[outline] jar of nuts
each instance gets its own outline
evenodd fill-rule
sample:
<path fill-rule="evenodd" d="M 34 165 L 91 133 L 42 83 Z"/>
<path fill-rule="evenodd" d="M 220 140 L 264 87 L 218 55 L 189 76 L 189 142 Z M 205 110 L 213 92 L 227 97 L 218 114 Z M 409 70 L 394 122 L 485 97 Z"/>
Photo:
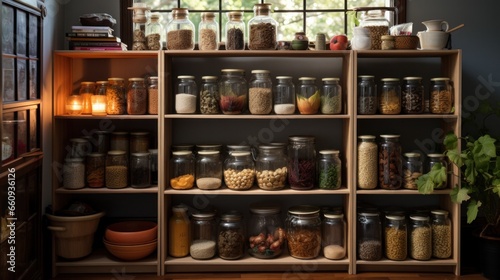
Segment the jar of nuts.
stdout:
<path fill-rule="evenodd" d="M 435 78 L 431 79 L 430 102 L 430 112 L 436 114 L 447 114 L 452 113 L 454 99 L 454 95 L 452 86 L 449 78 L 443 77 Z"/>
<path fill-rule="evenodd" d="M 275 145 L 260 145 L 258 155 L 256 161 L 256 173 L 257 183 L 260 188 L 266 190 L 278 190 L 284 188 L 286 183 L 287 175 L 287 160 L 283 148 Z"/>
<path fill-rule="evenodd" d="M 410 243 L 409 241 L 410 249 L 410 257 L 417 260 L 429 260 L 432 255 L 432 234 L 428 216 L 412 215 L 410 217 L 411 224 L 410 233 Z"/>
<path fill-rule="evenodd" d="M 385 253 L 386 257 L 391 260 L 401 261 L 406 259 L 407 255 L 407 230 L 406 221 L 404 216 L 394 215 L 387 215 L 385 218 L 385 226 L 384 235 Z"/>
<path fill-rule="evenodd" d="M 321 248 L 321 220 L 319 216 L 320 209 L 316 206 L 304 205 L 292 206 L 288 211 L 288 216 L 286 222 L 286 233 L 289 253 L 292 257 L 300 259 L 311 259 L 315 258 L 319 255 Z"/>
<path fill-rule="evenodd" d="M 404 153 L 404 159 L 403 168 L 404 178 L 403 187 L 406 189 L 418 189 L 416 182 L 419 177 L 423 174 L 423 165 L 420 159 L 420 153 Z"/>
<path fill-rule="evenodd" d="M 242 151 L 240 152 L 232 152 L 225 161 L 224 166 L 224 181 L 226 185 L 229 189 L 238 190 L 245 190 L 249 189 L 253 186 L 255 179 L 255 165 L 251 153 L 252 152 Z"/>
<path fill-rule="evenodd" d="M 381 139 L 379 146 L 379 183 L 381 188 L 386 189 L 390 189 L 392 190 L 401 188 L 403 180 L 402 168 L 401 147 L 399 140 L 400 135 L 380 135 Z"/>
<path fill-rule="evenodd" d="M 389 115 L 398 114 L 401 112 L 401 87 L 398 78 L 383 78 L 382 80 L 383 84 L 379 98 L 379 112 L 382 114 L 391 114 Z"/>
<path fill-rule="evenodd" d="M 448 216 L 448 211 L 442 210 L 431 210 L 432 219 L 431 223 L 432 231 L 432 245 L 433 257 L 443 259 L 451 257 L 452 249 L 452 235 L 451 222 Z"/>

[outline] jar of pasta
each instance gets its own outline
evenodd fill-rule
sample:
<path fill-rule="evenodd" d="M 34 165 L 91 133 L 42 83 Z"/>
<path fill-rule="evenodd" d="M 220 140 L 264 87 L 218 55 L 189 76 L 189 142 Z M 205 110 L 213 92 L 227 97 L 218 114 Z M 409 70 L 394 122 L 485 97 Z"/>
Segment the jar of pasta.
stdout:
<path fill-rule="evenodd" d="M 312 259 L 317 258 L 321 250 L 321 243 L 322 239 L 321 232 L 321 220 L 319 214 L 320 210 L 317 206 L 303 205 L 289 207 L 286 223 L 287 240 L 289 253 L 292 257 L 300 259 Z"/>

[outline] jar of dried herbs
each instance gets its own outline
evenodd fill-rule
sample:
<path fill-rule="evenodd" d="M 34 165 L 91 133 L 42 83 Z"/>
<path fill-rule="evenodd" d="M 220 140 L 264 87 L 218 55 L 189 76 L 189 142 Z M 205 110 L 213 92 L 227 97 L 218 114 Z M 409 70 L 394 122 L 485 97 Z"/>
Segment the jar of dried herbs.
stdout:
<path fill-rule="evenodd" d="M 187 8 L 173 8 L 171 13 L 172 17 L 170 21 L 167 26 L 167 38 L 166 42 L 168 50 L 193 50 L 195 45 L 195 29 L 194 24 L 190 21 L 188 16 L 189 12 Z"/>
<path fill-rule="evenodd" d="M 317 206 L 303 205 L 289 207 L 285 228 L 286 226 L 286 233 L 289 253 L 292 257 L 300 259 L 312 259 L 318 257 L 321 250 L 321 243 L 322 239 L 321 230 L 321 220 L 319 214 L 320 210 Z"/>
<path fill-rule="evenodd" d="M 320 189 L 339 189 L 341 186 L 341 161 L 339 157 L 339 150 L 319 150 L 318 171 L 318 180 Z"/>
<path fill-rule="evenodd" d="M 292 189 L 303 190 L 312 189 L 316 184 L 316 161 L 315 138 L 311 136 L 289 136 L 288 157 L 288 181 Z"/>
<path fill-rule="evenodd" d="M 277 29 L 278 25 L 277 21 L 273 19 L 270 15 L 271 9 L 271 3 L 262 3 L 260 4 L 254 4 L 254 17 L 248 22 L 249 38 L 248 46 L 250 50 L 275 50 L 277 45 Z"/>
<path fill-rule="evenodd" d="M 323 84 L 321 94 L 321 103 L 320 110 L 322 114 L 340 114 L 342 111 L 342 90 L 339 84 L 339 78 L 322 78 Z"/>
<path fill-rule="evenodd" d="M 245 233 L 245 229 L 243 221 L 242 216 L 239 212 L 231 211 L 221 216 L 218 228 L 218 235 L 217 239 L 218 253 L 220 258 L 229 260 L 238 259 L 245 255 L 245 246 L 246 240 Z"/>
<path fill-rule="evenodd" d="M 203 114 L 220 114 L 219 100 L 220 96 L 219 95 L 219 90 L 216 76 L 202 76 L 202 82 L 200 88 L 200 112 Z"/>

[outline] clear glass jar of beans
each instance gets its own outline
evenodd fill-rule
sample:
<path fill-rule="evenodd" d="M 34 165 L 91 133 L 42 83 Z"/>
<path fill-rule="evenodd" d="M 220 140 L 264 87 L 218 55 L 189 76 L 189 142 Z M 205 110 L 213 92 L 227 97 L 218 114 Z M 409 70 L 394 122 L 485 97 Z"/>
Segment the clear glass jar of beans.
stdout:
<path fill-rule="evenodd" d="M 251 153 L 246 151 L 236 151 L 231 153 L 230 153 L 224 163 L 224 181 L 226 185 L 229 189 L 236 190 L 245 190 L 249 189 L 253 186 L 255 179 L 255 164 L 252 157 Z"/>
<path fill-rule="evenodd" d="M 386 115 L 401 114 L 401 91 L 400 80 L 397 78 L 384 78 L 380 80 L 383 82 L 379 100 L 379 112 Z"/>
<path fill-rule="evenodd" d="M 358 256 L 360 260 L 371 261 L 376 261 L 382 259 L 382 245 L 381 224 L 380 217 L 378 212 L 366 211 L 358 213 L 357 222 L 357 248 Z"/>
<path fill-rule="evenodd" d="M 344 214 L 340 213 L 336 213 L 332 211 L 328 211 L 323 214 L 322 227 L 322 241 L 323 255 L 328 259 L 336 260 L 345 258 L 346 254 L 346 245 L 347 247 L 346 238 L 346 224 L 344 218 Z"/>
<path fill-rule="evenodd" d="M 219 80 L 220 108 L 223 114 L 242 114 L 247 110 L 248 86 L 247 82 L 245 78 L 245 71 L 242 69 L 221 69 L 221 77 Z"/>
<path fill-rule="evenodd" d="M 201 15 L 201 20 L 198 27 L 198 46 L 199 50 L 217 50 L 219 41 L 219 27 L 218 23 L 215 19 L 215 14 L 212 12 L 203 12 Z"/>
<path fill-rule="evenodd" d="M 376 142 L 376 137 L 372 135 L 362 135 L 358 137 L 357 158 L 357 184 L 359 189 L 375 189 L 378 184 L 378 146 Z"/>
<path fill-rule="evenodd" d="M 257 258 L 268 259 L 278 257 L 282 252 L 285 246 L 285 230 L 280 216 L 281 210 L 279 205 L 267 203 L 255 203 L 250 205 L 250 218 L 248 224 L 248 236 L 249 244 L 248 253 Z"/>
<path fill-rule="evenodd" d="M 189 12 L 187 8 L 173 8 L 171 14 L 172 18 L 167 25 L 167 37 L 166 42 L 167 46 L 167 50 L 193 50 L 195 46 L 195 29 L 194 24 L 190 21 L 188 16 Z"/>
<path fill-rule="evenodd" d="M 194 186 L 195 176 L 195 157 L 191 151 L 182 150 L 184 151 L 177 151 L 173 152 L 170 160 L 172 168 L 172 176 L 170 180 L 170 187 L 173 189 L 190 189 Z"/>
<path fill-rule="evenodd" d="M 243 13 L 239 11 L 232 11 L 227 13 L 228 20 L 225 26 L 226 41 L 225 46 L 226 50 L 245 50 L 245 39 L 246 29 L 245 24 L 242 20 Z"/>
<path fill-rule="evenodd" d="M 176 89 L 175 100 L 175 109 L 176 113 L 181 114 L 189 114 L 196 113 L 197 109 L 198 95 L 198 91 L 194 76 L 186 75 L 178 76 L 178 81 Z"/>
<path fill-rule="evenodd" d="M 376 114 L 378 105 L 377 98 L 377 88 L 375 83 L 374 76 L 368 75 L 364 75 L 362 76 L 358 76 L 357 97 L 357 108 L 358 112 L 357 113 L 361 115 Z"/>
<path fill-rule="evenodd" d="M 200 88 L 200 110 L 201 114 L 218 114 L 222 112 L 220 112 L 219 101 L 220 97 L 219 93 L 218 82 L 217 81 L 218 77 L 214 76 L 202 76 L 202 82 Z"/>
<path fill-rule="evenodd" d="M 196 184 L 199 189 L 209 190 L 212 189 L 217 189 L 221 187 L 223 178 L 223 162 L 221 158 L 221 154 L 219 150 L 200 150 L 197 155 L 196 162 Z"/>
<path fill-rule="evenodd" d="M 191 243 L 189 252 L 191 257 L 195 259 L 204 260 L 209 259 L 215 256 L 216 252 L 216 244 L 217 240 L 216 236 L 217 232 L 217 227 L 215 219 L 215 212 L 201 212 L 197 213 L 192 213 L 191 226 Z"/>
<path fill-rule="evenodd" d="M 277 83 L 274 89 L 274 98 L 273 102 L 274 106 L 273 110 L 275 114 L 281 115 L 285 115 L 294 114 L 296 109 L 296 99 L 295 86 L 293 80 L 291 76 L 276 76 Z"/>
<path fill-rule="evenodd" d="M 322 78 L 323 83 L 322 87 L 321 96 L 321 103 L 320 110 L 322 114 L 340 114 L 342 111 L 342 89 L 339 83 L 339 78 L 332 77 L 334 78 Z"/>
<path fill-rule="evenodd" d="M 241 213 L 235 211 L 231 211 L 222 215 L 221 215 L 219 224 L 218 229 L 217 241 L 218 251 L 219 258 L 231 260 L 238 259 L 244 256 L 245 252 L 246 236 L 246 232 Z"/>
<path fill-rule="evenodd" d="M 384 234 L 385 254 L 386 257 L 391 260 L 400 261 L 407 259 L 407 229 L 406 220 L 405 216 L 401 215 L 386 215 L 385 220 Z"/>
<path fill-rule="evenodd" d="M 341 186 L 341 161 L 339 157 L 339 150 L 319 150 L 318 169 L 318 183 L 320 189 L 339 189 Z"/>
<path fill-rule="evenodd" d="M 442 77 L 438 77 L 440 78 L 435 78 L 431 79 L 430 96 L 430 112 L 434 114 L 447 114 L 452 113 L 454 99 L 454 95 L 453 88 L 450 82 L 450 78 Z"/>
<path fill-rule="evenodd" d="M 267 114 L 271 113 L 273 106 L 272 82 L 270 76 L 270 71 L 266 70 L 251 70 L 251 77 L 249 83 L 249 109 L 250 113 L 258 115 Z"/>
<path fill-rule="evenodd" d="M 254 17 L 248 21 L 248 27 L 249 32 L 248 39 L 248 48 L 251 50 L 275 50 L 277 46 L 277 29 L 278 25 L 277 21 L 273 19 L 270 15 L 271 9 L 271 3 L 261 3 L 259 4 L 254 4 Z"/>
<path fill-rule="evenodd" d="M 317 258 L 321 250 L 321 220 L 319 214 L 320 210 L 317 206 L 303 205 L 289 207 L 287 219 L 285 223 L 288 249 L 291 256 L 298 259 L 312 259 Z"/>
<path fill-rule="evenodd" d="M 107 102 L 106 106 L 107 114 L 110 115 L 118 115 L 127 113 L 127 93 L 125 85 L 125 82 L 123 78 L 108 78 L 108 86 L 106 89 L 106 98 Z"/>
<path fill-rule="evenodd" d="M 448 215 L 448 211 L 444 210 L 432 210 L 431 213 L 432 218 L 431 222 L 432 232 L 432 252 L 433 257 L 437 258 L 442 259 L 450 258 L 452 253 L 452 234 L 451 221 Z"/>
<path fill-rule="evenodd" d="M 316 161 L 315 138 L 312 136 L 289 136 L 288 157 L 288 181 L 292 189 L 302 190 L 313 189 L 316 185 Z"/>
<path fill-rule="evenodd" d="M 401 145 L 399 141 L 400 135 L 380 135 L 381 139 L 379 146 L 379 184 L 382 189 L 388 189 L 392 190 L 401 188 L 403 182 Z"/>
<path fill-rule="evenodd" d="M 419 114 L 424 112 L 425 105 L 424 94 L 424 87 L 422 83 L 422 77 L 404 77 L 403 79 L 404 81 L 402 89 L 402 113 L 409 114 Z"/>
<path fill-rule="evenodd" d="M 406 189 L 410 189 L 414 190 L 419 189 L 416 182 L 419 177 L 423 174 L 423 164 L 420 157 L 420 153 L 405 153 L 404 156 L 403 170 L 404 178 L 403 187 Z"/>
<path fill-rule="evenodd" d="M 106 187 L 113 189 L 124 188 L 128 186 L 128 176 L 129 172 L 128 167 L 128 162 L 127 155 L 125 151 L 113 150 L 108 152 L 106 159 L 106 170 L 105 175 Z"/>
<path fill-rule="evenodd" d="M 445 179 L 444 181 L 434 187 L 434 189 L 443 189 L 447 188 L 448 184 L 447 185 L 448 179 L 447 181 L 448 173 L 448 162 L 445 155 L 441 153 L 433 153 L 427 155 L 428 159 L 428 164 L 426 168 L 426 172 L 427 172 L 431 171 L 433 167 L 437 164 L 440 164 L 435 168 L 442 168 L 446 174 Z"/>
<path fill-rule="evenodd" d="M 277 190 L 282 189 L 285 187 L 287 180 L 287 159 L 284 153 L 284 149 L 282 147 L 270 145 L 260 145 L 258 149 L 258 155 L 256 161 L 256 177 L 259 188 L 266 190 Z"/>
<path fill-rule="evenodd" d="M 410 257 L 416 260 L 429 260 L 432 255 L 432 234 L 431 227 L 429 223 L 429 217 L 420 215 L 411 215 L 410 217 L 411 225 L 409 239 L 409 247 Z"/>

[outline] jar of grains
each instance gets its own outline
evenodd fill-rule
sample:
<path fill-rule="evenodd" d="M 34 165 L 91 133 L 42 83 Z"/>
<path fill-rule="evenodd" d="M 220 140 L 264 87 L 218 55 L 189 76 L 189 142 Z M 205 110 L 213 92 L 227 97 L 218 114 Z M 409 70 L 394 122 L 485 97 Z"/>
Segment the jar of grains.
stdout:
<path fill-rule="evenodd" d="M 144 80 L 143 78 L 129 78 L 128 88 L 127 95 L 127 113 L 131 115 L 136 115 L 145 114 L 147 111 L 147 102 L 148 100 L 147 95 L 147 91 Z"/>
<path fill-rule="evenodd" d="M 385 13 L 390 11 L 390 8 L 378 7 L 364 7 L 360 8 L 355 8 L 356 12 L 361 12 L 359 26 L 364 27 L 370 30 L 371 48 L 373 50 L 380 50 L 382 41 L 381 36 L 389 34 L 389 30 L 391 23 L 386 17 Z"/>
<path fill-rule="evenodd" d="M 198 92 L 197 86 L 193 76 L 178 76 L 179 80 L 177 86 L 177 91 L 175 97 L 175 107 L 176 113 L 181 114 L 188 114 L 195 113 L 197 108 L 197 104 Z"/>
<path fill-rule="evenodd" d="M 112 132 L 111 135 L 110 146 L 110 150 L 118 150 L 126 152 L 128 155 L 129 149 L 129 133 L 127 132 L 118 131 L 116 132 Z"/>
<path fill-rule="evenodd" d="M 248 27 L 249 32 L 248 43 L 248 48 L 251 50 L 275 50 L 277 45 L 277 29 L 278 25 L 277 21 L 273 19 L 270 15 L 271 9 L 271 3 L 262 3 L 260 4 L 254 4 L 254 17 L 248 21 Z"/>
<path fill-rule="evenodd" d="M 448 211 L 442 210 L 431 210 L 432 219 L 431 223 L 432 233 L 432 252 L 433 257 L 443 259 L 451 257 L 452 251 L 452 235 L 451 222 L 448 216 Z"/>
<path fill-rule="evenodd" d="M 114 189 L 127 187 L 128 183 L 128 163 L 126 151 L 112 150 L 108 152 L 106 160 L 106 170 L 105 175 L 106 187 Z"/>
<path fill-rule="evenodd" d="M 226 41 L 225 46 L 226 50 L 245 50 L 245 24 L 242 20 L 243 13 L 238 11 L 227 12 L 228 20 L 225 26 Z"/>
<path fill-rule="evenodd" d="M 92 115 L 97 116 L 102 116 L 107 114 L 106 109 L 107 100 L 106 97 L 106 93 L 109 82 L 107 81 L 96 81 L 96 89 L 94 95 L 93 94 L 91 98 L 92 108 Z"/>
<path fill-rule="evenodd" d="M 147 80 L 149 81 L 148 92 L 148 114 L 150 114 L 154 115 L 158 114 L 158 76 L 152 76 Z"/>
<path fill-rule="evenodd" d="M 404 153 L 404 159 L 403 168 L 404 178 L 403 187 L 406 189 L 418 189 L 416 181 L 423 173 L 423 165 L 420 159 L 420 153 Z"/>
<path fill-rule="evenodd" d="M 146 33 L 145 35 L 147 18 L 146 16 L 146 12 L 149 12 L 149 8 L 142 3 L 134 3 L 133 7 L 129 8 L 133 10 L 133 15 L 132 19 L 133 25 L 133 41 L 132 50 L 147 50 L 146 43 Z"/>
<path fill-rule="evenodd" d="M 195 174 L 195 157 L 191 151 L 177 151 L 172 153 L 171 163 L 172 169 L 170 182 L 170 186 L 174 189 L 190 189 L 194 186 Z"/>
<path fill-rule="evenodd" d="M 357 151 L 357 182 L 358 188 L 363 189 L 376 189 L 378 182 L 378 146 L 375 141 L 376 137 L 371 135 L 363 135 L 358 137 L 359 139 Z"/>
<path fill-rule="evenodd" d="M 219 95 L 219 90 L 216 76 L 202 76 L 202 82 L 200 88 L 200 112 L 203 114 L 220 114 L 219 100 L 220 96 Z"/>
<path fill-rule="evenodd" d="M 311 189 L 316 185 L 316 161 L 315 138 L 311 136 L 289 136 L 288 157 L 288 181 L 292 189 L 302 190 Z"/>
<path fill-rule="evenodd" d="M 384 240 L 385 248 L 385 255 L 388 259 L 397 261 L 401 261 L 406 259 L 407 255 L 407 229 L 406 220 L 405 216 L 401 215 L 386 215 L 385 220 Z"/>
<path fill-rule="evenodd" d="M 238 212 L 234 211 L 231 211 L 222 215 L 221 214 L 218 230 L 217 244 L 219 257 L 223 259 L 238 259 L 245 255 L 245 245 L 246 241 L 244 224 L 242 219 L 242 215 Z"/>
<path fill-rule="evenodd" d="M 217 226 L 216 228 L 215 213 L 213 212 L 202 212 L 198 213 L 193 213 L 191 220 L 191 242 L 189 252 L 192 258 L 200 260 L 204 260 L 209 259 L 215 256 L 216 250 L 216 243 L 217 239 L 216 236 Z"/>
<path fill-rule="evenodd" d="M 402 176 L 402 163 L 401 146 L 399 140 L 400 135 L 380 135 L 381 139 L 379 147 L 379 183 L 381 188 L 386 189 L 390 189 L 392 190 L 401 188 L 403 180 Z"/>
<path fill-rule="evenodd" d="M 357 99 L 357 104 L 358 114 L 362 115 L 371 114 L 376 114 L 377 110 L 377 88 L 374 80 L 374 76 L 367 75 L 363 76 L 358 76 Z"/>
<path fill-rule="evenodd" d="M 172 17 L 167 26 L 167 50 L 193 50 L 195 45 L 195 28 L 193 23 L 189 20 L 188 16 L 189 12 L 187 8 L 173 8 L 171 13 Z"/>
<path fill-rule="evenodd" d="M 221 154 L 219 151 L 211 150 L 203 150 L 198 152 L 198 155 L 196 159 L 196 184 L 199 189 L 207 190 L 220 188 L 222 184 L 223 172 L 223 163 L 221 159 Z"/>
<path fill-rule="evenodd" d="M 240 114 L 246 111 L 247 107 L 247 101 L 248 87 L 247 83 L 245 79 L 245 73 L 243 69 L 221 69 L 221 77 L 219 81 L 220 104 L 220 108 L 223 114 Z"/>
<path fill-rule="evenodd" d="M 149 149 L 150 156 L 150 160 L 151 182 L 152 185 L 157 185 L 158 183 L 158 149 Z"/>
<path fill-rule="evenodd" d="M 318 180 L 320 189 L 339 189 L 341 186 L 341 161 L 339 157 L 339 150 L 319 150 L 318 171 Z"/>
<path fill-rule="evenodd" d="M 322 78 L 323 84 L 321 94 L 321 114 L 340 114 L 342 111 L 342 90 L 339 84 L 339 78 Z"/>
<path fill-rule="evenodd" d="M 299 87 L 296 99 L 297 103 L 298 111 L 299 109 L 300 114 L 317 114 L 321 103 L 320 94 L 315 82 L 317 78 L 311 77 L 299 77 Z"/>
<path fill-rule="evenodd" d="M 90 142 L 87 139 L 83 138 L 72 138 L 68 141 L 70 141 L 71 148 L 70 153 L 70 158 L 84 158 L 92 151 L 92 147 Z"/>
<path fill-rule="evenodd" d="M 67 158 L 63 166 L 63 187 L 67 189 L 80 189 L 85 187 L 85 166 L 83 162 L 83 158 Z"/>
<path fill-rule="evenodd" d="M 432 235 L 431 228 L 429 222 L 429 217 L 416 215 L 411 215 L 410 218 L 411 223 L 410 234 L 410 251 L 410 257 L 417 260 L 429 260 L 432 255 Z"/>
<path fill-rule="evenodd" d="M 321 243 L 322 239 L 321 230 L 321 220 L 319 215 L 320 209 L 315 206 L 305 205 L 291 206 L 288 211 L 288 215 L 285 223 L 288 249 L 291 256 L 300 259 L 312 259 L 318 257 L 321 250 Z"/>
<path fill-rule="evenodd" d="M 265 259 L 278 257 L 282 252 L 285 246 L 285 232 L 282 220 L 280 218 L 280 213 L 281 211 L 279 205 L 259 203 L 250 204 L 250 219 L 248 225 L 248 232 L 249 246 L 248 250 L 249 254 L 255 257 Z"/>
<path fill-rule="evenodd" d="M 146 188 L 151 186 L 150 169 L 150 156 L 149 152 L 141 152 L 137 153 L 130 153 L 130 179 L 132 188 Z"/>
<path fill-rule="evenodd" d="M 274 113 L 280 115 L 285 115 L 294 114 L 296 109 L 296 104 L 295 106 L 296 98 L 295 87 L 291 76 L 276 76 L 277 83 L 274 89 L 274 98 L 273 102 L 274 106 Z"/>
<path fill-rule="evenodd" d="M 127 110 L 127 96 L 124 79 L 122 78 L 108 78 L 108 86 L 106 90 L 106 96 L 107 104 L 106 106 L 107 114 L 112 115 L 126 114 Z"/>
<path fill-rule="evenodd" d="M 272 82 L 268 70 L 251 70 L 251 78 L 249 82 L 249 110 L 251 114 L 270 114 L 273 108 L 272 103 L 273 99 L 272 90 Z"/>
<path fill-rule="evenodd" d="M 86 161 L 85 170 L 86 182 L 87 186 L 91 188 L 98 188 L 105 187 L 105 171 L 106 157 L 104 153 L 92 153 L 86 156 Z"/>
<path fill-rule="evenodd" d="M 382 114 L 399 114 L 401 111 L 401 87 L 398 78 L 383 78 L 382 80 L 383 84 L 379 98 L 379 112 Z"/>
<path fill-rule="evenodd" d="M 408 114 L 419 114 L 424 112 L 424 88 L 422 84 L 422 77 L 406 77 L 402 80 L 404 80 L 404 84 L 402 90 L 402 112 Z"/>
<path fill-rule="evenodd" d="M 346 238 L 346 225 L 343 213 L 335 213 L 331 211 L 324 212 L 324 217 L 322 223 L 322 242 L 323 254 L 327 259 L 331 259 L 336 260 L 345 258 L 346 254 L 346 245 L 347 247 Z"/>
<path fill-rule="evenodd" d="M 431 78 L 430 103 L 430 112 L 436 114 L 445 114 L 452 113 L 453 108 L 454 96 L 453 89 L 449 78 Z"/>
<path fill-rule="evenodd" d="M 151 13 L 150 17 L 150 21 L 147 23 L 145 32 L 148 50 L 162 50 L 163 46 L 162 38 L 164 38 L 164 30 L 162 25 L 159 21 L 161 16 L 159 13 Z"/>
<path fill-rule="evenodd" d="M 198 37 L 199 50 L 218 50 L 219 34 L 219 26 L 215 18 L 215 14 L 212 12 L 202 12 L 201 15 L 201 20 L 198 27 L 199 39 Z"/>
<path fill-rule="evenodd" d="M 369 212 L 367 211 L 358 213 L 357 228 L 357 247 L 358 255 L 360 260 L 371 261 L 376 261 L 382 259 L 382 245 L 381 228 L 381 224 L 380 217 L 378 212 Z"/>
<path fill-rule="evenodd" d="M 81 96 L 82 100 L 82 110 L 81 114 L 92 114 L 92 97 L 95 91 L 95 83 L 93 82 L 89 82 L 85 81 L 80 83 L 80 87 L 79 94 Z"/>
<path fill-rule="evenodd" d="M 169 220 L 168 225 L 168 254 L 173 257 L 184 257 L 188 255 L 190 250 L 191 228 L 191 223 L 189 219 L 188 212 L 188 208 L 182 205 L 172 207 L 172 215 Z"/>
<path fill-rule="evenodd" d="M 447 188 L 448 167 L 448 163 L 444 154 L 438 153 L 432 153 L 434 154 L 429 154 L 427 155 L 428 159 L 428 165 L 426 169 L 426 172 L 430 172 L 435 165 L 440 164 L 435 168 L 441 168 L 445 174 L 444 178 L 446 179 L 438 184 L 438 185 L 434 186 L 434 189 L 443 189 Z"/>
<path fill-rule="evenodd" d="M 253 186 L 255 179 L 255 164 L 253 160 L 252 156 L 250 152 L 242 151 L 232 152 L 224 162 L 224 181 L 226 185 L 229 189 L 238 190 L 245 190 L 249 189 Z"/>
<path fill-rule="evenodd" d="M 149 148 L 150 134 L 149 132 L 131 132 L 130 135 L 129 149 L 130 153 L 147 153 Z"/>
<path fill-rule="evenodd" d="M 259 188 L 266 190 L 277 190 L 282 189 L 286 186 L 287 172 L 287 160 L 283 148 L 278 146 L 264 145 L 260 145 L 258 155 L 256 161 L 256 175 L 257 181 Z"/>

